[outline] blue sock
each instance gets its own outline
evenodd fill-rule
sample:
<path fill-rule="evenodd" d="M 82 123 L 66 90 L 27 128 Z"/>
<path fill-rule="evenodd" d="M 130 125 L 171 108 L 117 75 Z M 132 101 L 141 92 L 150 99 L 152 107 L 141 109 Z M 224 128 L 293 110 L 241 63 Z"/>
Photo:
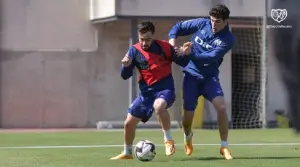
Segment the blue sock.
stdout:
<path fill-rule="evenodd" d="M 224 147 L 228 147 L 228 142 L 226 141 L 221 141 L 221 146 Z"/>

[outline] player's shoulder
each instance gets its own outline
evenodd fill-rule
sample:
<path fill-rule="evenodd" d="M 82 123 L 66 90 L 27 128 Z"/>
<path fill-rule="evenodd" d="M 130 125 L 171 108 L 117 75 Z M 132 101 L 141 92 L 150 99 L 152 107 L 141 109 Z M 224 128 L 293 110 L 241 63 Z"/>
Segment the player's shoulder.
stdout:
<path fill-rule="evenodd" d="M 135 49 L 140 46 L 140 43 L 137 42 L 137 43 L 131 45 L 129 48 Z"/>
<path fill-rule="evenodd" d="M 171 45 L 167 40 L 156 40 L 154 41 L 160 45 L 168 46 L 172 46 Z"/>
<path fill-rule="evenodd" d="M 201 22 L 200 20 L 198 25 L 202 25 L 198 27 L 201 28 L 199 29 L 206 31 L 207 30 L 208 32 L 211 28 L 211 23 L 210 19 L 206 18 L 200 18 Z"/>
<path fill-rule="evenodd" d="M 135 57 L 136 53 L 137 55 L 137 51 L 136 46 L 138 45 L 135 44 L 129 47 L 127 52 L 128 56 L 133 57 L 131 58 Z"/>
<path fill-rule="evenodd" d="M 174 51 L 174 47 L 166 40 L 155 40 L 156 45 L 161 48 L 167 51 L 168 52 L 172 53 Z"/>
<path fill-rule="evenodd" d="M 136 44 L 132 45 L 128 48 L 128 51 L 137 51 L 137 49 L 138 45 Z"/>
<path fill-rule="evenodd" d="M 209 24 L 210 23 L 210 19 L 206 18 L 200 18 L 203 23 Z"/>
<path fill-rule="evenodd" d="M 196 24 L 194 23 L 199 24 L 202 23 L 200 24 L 204 23 L 206 24 L 207 22 L 208 24 L 210 20 L 206 18 L 198 17 L 200 18 L 195 18 L 187 20 L 182 21 L 182 23 L 193 23 Z"/>

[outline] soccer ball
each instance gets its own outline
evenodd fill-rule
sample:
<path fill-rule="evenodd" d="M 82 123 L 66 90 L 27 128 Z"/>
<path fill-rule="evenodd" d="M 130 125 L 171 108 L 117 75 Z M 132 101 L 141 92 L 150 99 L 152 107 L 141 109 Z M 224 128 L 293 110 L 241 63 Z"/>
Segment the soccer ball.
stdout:
<path fill-rule="evenodd" d="M 155 146 L 151 141 L 147 140 L 142 140 L 140 141 L 136 144 L 134 151 L 135 151 L 136 158 L 137 157 L 140 161 L 144 161 L 145 162 L 153 160 L 156 154 L 155 147 Z"/>

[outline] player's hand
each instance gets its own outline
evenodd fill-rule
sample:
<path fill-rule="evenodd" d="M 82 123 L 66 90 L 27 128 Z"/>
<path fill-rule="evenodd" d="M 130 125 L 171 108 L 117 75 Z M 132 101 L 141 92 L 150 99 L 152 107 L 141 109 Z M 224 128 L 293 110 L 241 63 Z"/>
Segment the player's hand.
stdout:
<path fill-rule="evenodd" d="M 130 66 L 130 65 L 132 61 L 131 57 L 126 54 L 122 60 L 121 59 L 121 64 L 122 62 L 123 66 L 127 67 Z"/>
<path fill-rule="evenodd" d="M 192 42 L 185 42 L 183 46 L 179 48 L 180 47 L 176 47 L 174 48 L 177 55 L 189 55 L 191 53 L 191 49 L 193 44 Z"/>
<path fill-rule="evenodd" d="M 183 51 L 182 52 L 182 47 L 178 46 L 180 47 L 174 47 L 175 53 L 178 55 L 182 55 Z"/>
<path fill-rule="evenodd" d="M 191 49 L 193 44 L 192 42 L 188 42 L 184 43 L 184 45 L 182 47 L 183 56 L 184 55 L 189 55 L 191 53 Z"/>

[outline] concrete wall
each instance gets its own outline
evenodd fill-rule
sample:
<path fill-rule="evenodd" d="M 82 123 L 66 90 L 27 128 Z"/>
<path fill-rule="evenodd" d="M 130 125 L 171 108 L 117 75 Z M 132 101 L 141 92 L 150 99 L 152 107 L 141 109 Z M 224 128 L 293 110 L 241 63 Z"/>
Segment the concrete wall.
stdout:
<path fill-rule="evenodd" d="M 1 74 L 1 96 L 0 101 L 1 127 L 9 128 L 77 127 L 83 127 L 94 126 L 96 122 L 100 120 L 121 121 L 125 118 L 128 105 L 128 82 L 123 80 L 119 77 L 120 61 L 128 49 L 129 41 L 130 25 L 129 21 L 119 21 L 96 25 L 92 25 L 89 19 L 89 1 L 75 0 L 24 0 L 20 1 L 2 0 L 1 9 Z M 269 82 L 269 93 L 272 93 L 272 102 L 267 103 L 271 113 L 274 108 L 284 108 L 282 104 L 284 97 L 276 95 L 280 86 L 273 86 L 279 82 L 273 70 L 269 69 Z M 176 20 L 155 21 L 157 28 L 157 39 L 167 39 L 167 33 Z M 231 73 L 225 62 L 221 75 L 226 78 L 226 73 Z M 226 85 L 223 92 L 228 92 L 230 85 Z"/>
<path fill-rule="evenodd" d="M 259 0 L 221 0 L 189 0 L 185 1 L 179 0 L 163 0 L 165 1 L 157 0 L 146 1 L 142 0 L 111 0 L 107 1 L 103 0 L 91 0 L 94 5 L 92 9 L 92 19 L 99 19 L 107 17 L 116 16 L 168 16 L 172 17 L 181 16 L 179 17 L 185 16 L 190 17 L 207 16 L 210 8 L 218 4 L 225 4 L 231 9 L 231 16 L 238 17 L 263 16 L 265 11 L 265 1 Z M 155 12 L 152 12 L 154 8 Z"/>
<path fill-rule="evenodd" d="M 97 36 L 95 28 L 91 24 L 89 20 L 89 1 L 76 0 L 72 1 L 68 0 L 48 0 L 44 1 L 34 0 L 24 0 L 20 1 L 2 0 L 1 19 L 2 25 L 1 29 L 2 33 L 1 40 L 2 41 L 1 48 L 9 50 L 56 50 L 60 51 L 65 50 L 73 50 L 92 51 L 97 49 L 97 41 L 96 43 Z"/>
<path fill-rule="evenodd" d="M 87 125 L 91 117 L 88 112 L 90 107 L 92 93 L 91 80 L 97 80 L 92 74 L 96 71 L 105 72 L 104 70 L 96 70 L 96 61 L 100 62 L 101 51 L 97 51 L 98 46 L 97 37 L 97 29 L 90 24 L 88 15 L 89 13 L 89 6 L 88 1 L 74 0 L 53 0 L 49 1 L 29 0 L 19 1 L 3 0 L 1 3 L 1 127 L 62 127 L 75 126 L 82 127 Z"/>

